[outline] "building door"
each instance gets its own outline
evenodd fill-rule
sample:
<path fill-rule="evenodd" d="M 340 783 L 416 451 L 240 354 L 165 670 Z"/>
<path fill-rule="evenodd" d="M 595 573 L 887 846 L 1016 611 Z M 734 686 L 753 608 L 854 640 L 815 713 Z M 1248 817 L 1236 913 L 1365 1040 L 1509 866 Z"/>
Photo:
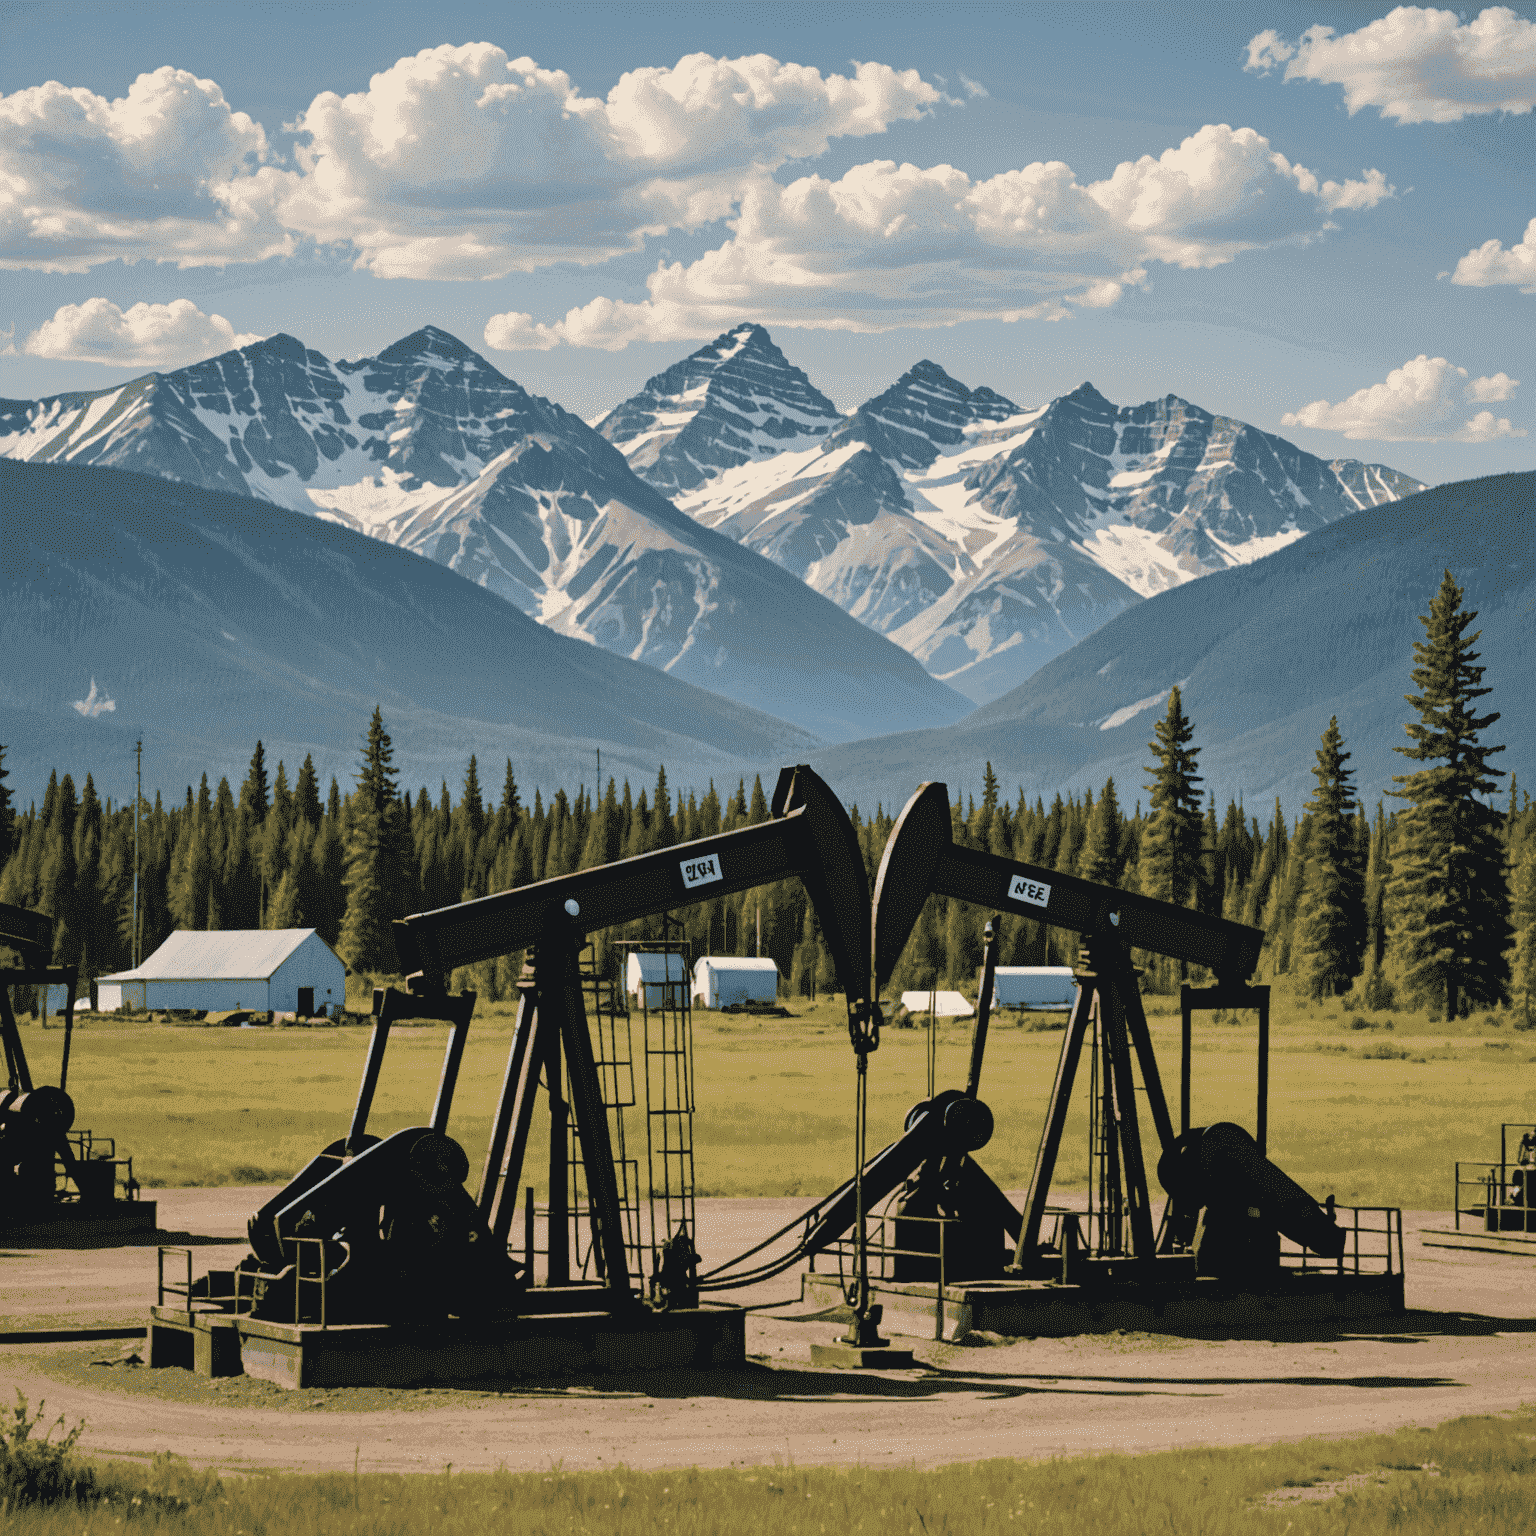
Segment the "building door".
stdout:
<path fill-rule="evenodd" d="M 314 999 L 315 995 L 313 987 L 299 987 L 297 991 L 297 1012 L 302 1016 L 312 1016 L 314 1012 Z"/>

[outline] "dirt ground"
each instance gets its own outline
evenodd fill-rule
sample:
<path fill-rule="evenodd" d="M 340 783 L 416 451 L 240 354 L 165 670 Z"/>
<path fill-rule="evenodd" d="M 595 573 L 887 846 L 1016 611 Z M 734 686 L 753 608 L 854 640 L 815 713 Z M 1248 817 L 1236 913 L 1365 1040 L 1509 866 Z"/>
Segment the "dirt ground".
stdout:
<path fill-rule="evenodd" d="M 962 1460 L 1248 1443 L 1425 1425 L 1536 1401 L 1536 1259 L 1426 1247 L 1419 1234 L 1447 1220 L 1439 1213 L 1407 1214 L 1407 1313 L 1345 1328 L 1307 1324 L 1248 1339 L 1133 1334 L 953 1344 L 914 1340 L 918 1370 L 859 1374 L 810 1367 L 810 1346 L 841 1331 L 834 1323 L 775 1319 L 773 1304 L 748 1316 L 746 1369 L 465 1384 L 464 1388 L 283 1390 L 244 1378 L 217 1381 L 122 1362 L 132 1342 L 0 1342 L 0 1404 L 20 1391 L 70 1421 L 87 1420 L 81 1448 L 103 1456 L 146 1457 L 164 1449 L 231 1472 L 264 1468 L 397 1471 L 704 1466 L 834 1463 L 926 1466 Z M 196 1272 L 243 1254 L 245 1217 L 269 1192 L 249 1189 L 159 1191 L 161 1236 L 138 1246 L 75 1250 L 0 1250 L 0 1333 L 140 1325 L 154 1295 L 157 1241 L 192 1245 Z M 740 1251 L 803 1209 L 803 1200 L 700 1200 L 698 1243 L 707 1260 Z M 755 1304 L 799 1301 L 793 1273 L 732 1298 Z"/>

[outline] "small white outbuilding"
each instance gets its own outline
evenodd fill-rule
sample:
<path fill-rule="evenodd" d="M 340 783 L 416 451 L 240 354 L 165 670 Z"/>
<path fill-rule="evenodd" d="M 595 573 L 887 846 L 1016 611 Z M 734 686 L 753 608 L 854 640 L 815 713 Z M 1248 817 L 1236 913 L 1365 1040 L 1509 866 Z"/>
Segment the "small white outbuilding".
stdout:
<path fill-rule="evenodd" d="M 626 965 L 625 992 L 637 1002 L 643 1001 L 646 1008 L 653 1009 L 667 1005 L 678 1007 L 686 1001 L 683 990 L 689 980 L 686 958 L 679 953 L 630 951 Z"/>
<path fill-rule="evenodd" d="M 328 1013 L 344 1005 L 346 968 L 341 960 L 313 928 L 281 930 L 176 932 L 135 969 L 97 978 L 98 1008 L 106 1012 L 125 1005 L 148 1009 L 183 1009 L 215 1012 L 244 1009 L 313 1015 L 323 1010 Z"/>
<path fill-rule="evenodd" d="M 912 1015 L 926 1015 L 931 1012 L 939 1018 L 968 1017 L 974 1013 L 974 1007 L 962 993 L 953 990 L 915 991 L 904 991 L 901 995 L 902 1003 Z"/>
<path fill-rule="evenodd" d="M 751 1003 L 773 1004 L 777 999 L 780 972 L 772 958 L 707 956 L 696 961 L 692 997 L 704 1007 L 721 1008 Z"/>
<path fill-rule="evenodd" d="M 1042 1011 L 1071 1010 L 1076 1002 L 1078 990 L 1071 967 L 1063 966 L 1030 967 L 1026 966 L 1000 966 L 996 969 L 992 1007 Z"/>

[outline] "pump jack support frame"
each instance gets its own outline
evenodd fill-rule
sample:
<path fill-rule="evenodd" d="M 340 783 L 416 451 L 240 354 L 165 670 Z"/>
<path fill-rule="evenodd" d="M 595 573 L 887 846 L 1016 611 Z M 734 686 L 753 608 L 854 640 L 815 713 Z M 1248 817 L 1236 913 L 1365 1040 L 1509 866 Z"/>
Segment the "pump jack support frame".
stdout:
<path fill-rule="evenodd" d="M 1134 972 L 1118 940 L 1107 935 L 1089 935 L 1076 978 L 1080 990 L 1066 1032 L 1045 1123 L 1025 1204 L 1024 1219 L 1015 1251 L 1013 1270 L 1023 1272 L 1036 1251 L 1081 1053 L 1095 1021 L 1105 1045 L 1106 1111 L 1113 1114 L 1114 1126 L 1106 1126 L 1106 1135 L 1114 1137 L 1124 1171 L 1130 1218 L 1133 1256 L 1149 1265 L 1155 1257 L 1155 1243 L 1129 1050 L 1134 1047 L 1160 1147 L 1166 1151 L 1173 1141 L 1172 1127 Z"/>

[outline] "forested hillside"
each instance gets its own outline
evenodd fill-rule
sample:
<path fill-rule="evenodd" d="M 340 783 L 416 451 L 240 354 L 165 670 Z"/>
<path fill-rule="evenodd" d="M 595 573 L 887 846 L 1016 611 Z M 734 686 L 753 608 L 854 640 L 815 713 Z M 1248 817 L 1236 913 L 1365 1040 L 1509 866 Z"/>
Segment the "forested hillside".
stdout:
<path fill-rule="evenodd" d="M 585 785 L 524 806 L 510 761 L 488 797 L 473 756 L 457 789 L 398 791 L 388 735 L 377 713 L 366 734 L 357 782 L 344 793 L 334 778 L 323 795 L 308 759 L 291 779 L 283 762 L 271 774 L 259 743 L 242 785 L 203 782 L 168 807 L 158 793 L 143 806 L 140 834 L 141 954 L 148 955 L 174 929 L 315 926 L 356 971 L 377 975 L 396 970 L 387 920 L 764 820 L 769 810 L 761 781 L 674 799 L 664 772 L 637 791 L 610 778 L 600 799 Z M 1181 901 L 1267 930 L 1259 978 L 1288 981 L 1311 994 L 1350 992 L 1365 1006 L 1388 1006 L 1406 971 L 1394 955 L 1394 874 L 1409 851 L 1405 815 L 1321 792 L 1298 820 L 1200 801 L 1191 728 L 1181 715 L 1158 727 L 1149 800 L 1109 780 L 1096 794 L 1009 802 L 989 764 L 981 793 L 951 785 L 954 840 L 1044 867 Z M 0 901 L 47 911 L 56 918 L 56 960 L 79 962 L 86 977 L 126 968 L 132 962 L 133 809 L 101 802 L 89 775 L 79 788 L 66 776 L 51 780 L 43 803 L 0 821 Z M 830 989 L 836 977 L 799 882 L 785 882 L 734 897 L 702 902 L 680 913 L 695 953 L 753 953 L 760 919 L 762 951 L 775 959 L 794 996 Z M 1507 981 L 1493 985 L 1527 1010 L 1536 1003 L 1536 810 L 1510 786 L 1507 812 L 1487 811 L 1502 862 L 1498 906 L 1514 918 Z M 890 993 L 933 984 L 974 989 L 986 914 L 953 900 L 933 898 L 892 979 Z M 1014 964 L 1071 963 L 1077 938 L 1010 914 L 1002 920 L 1002 961 Z M 851 810 L 872 881 L 899 806 Z M 454 980 L 493 1000 L 511 996 L 521 957 L 511 956 L 461 972 Z M 1320 785 L 1348 789 L 1340 738 L 1319 751 Z M 1140 956 L 1150 991 L 1178 986 L 1177 966 Z M 1164 789 L 1182 771 L 1182 832 Z M 1343 894 L 1332 906 L 1317 894 L 1331 880 Z M 1169 740 L 1183 731 L 1182 770 Z"/>

